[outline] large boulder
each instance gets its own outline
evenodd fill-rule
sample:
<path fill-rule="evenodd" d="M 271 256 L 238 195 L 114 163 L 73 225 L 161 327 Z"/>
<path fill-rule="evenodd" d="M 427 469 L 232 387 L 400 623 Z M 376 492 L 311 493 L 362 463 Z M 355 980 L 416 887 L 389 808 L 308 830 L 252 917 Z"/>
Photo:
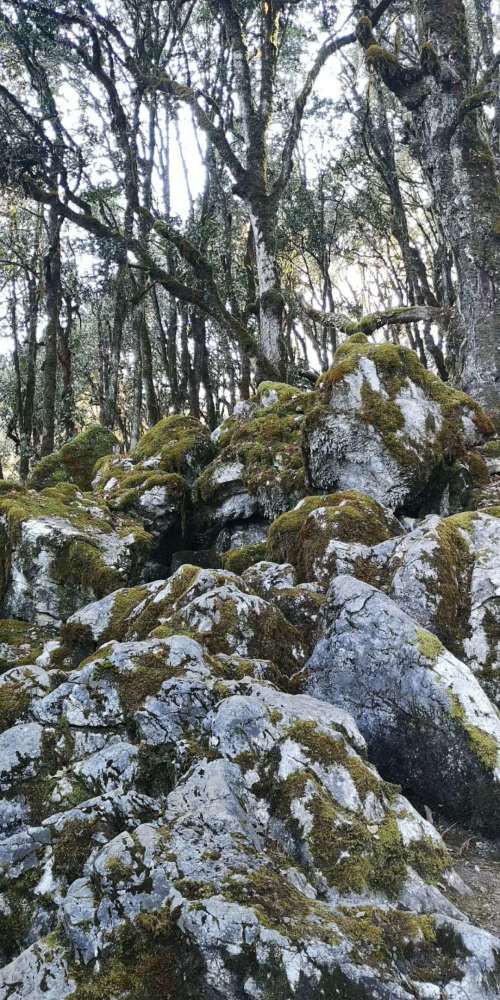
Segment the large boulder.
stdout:
<path fill-rule="evenodd" d="M 101 425 L 97 424 L 91 426 L 67 442 L 58 450 L 40 460 L 34 467 L 29 483 L 30 488 L 39 490 L 49 486 L 56 486 L 61 483 L 68 482 L 76 484 L 81 490 L 89 490 L 91 486 L 93 470 L 96 462 L 104 456 L 108 455 L 118 448 L 118 441 L 114 434 Z"/>
<path fill-rule="evenodd" d="M 304 670 L 306 691 L 352 713 L 367 741 L 370 756 L 389 780 L 396 780 L 418 801 L 442 810 L 455 819 L 473 824 L 497 837 L 500 824 L 500 716 L 468 667 L 452 655 L 433 634 L 426 630 L 383 593 L 370 585 L 346 575 L 333 580 L 323 612 L 322 636 Z"/>
<path fill-rule="evenodd" d="M 326 587 L 337 571 L 338 555 L 342 547 L 347 548 L 354 559 L 368 547 L 374 546 L 403 533 L 402 526 L 391 513 L 367 495 L 351 490 L 328 495 L 307 497 L 294 508 L 274 521 L 270 529 L 267 542 L 267 554 L 270 559 L 282 562 L 291 562 L 297 569 L 300 580 L 318 583 Z"/>
<path fill-rule="evenodd" d="M 92 496 L 78 492 L 77 486 L 62 484 L 57 487 L 49 487 L 38 493 L 18 487 L 8 486 L 0 492 L 0 604 L 4 615 L 39 623 L 57 622 L 66 618 L 88 601 L 113 591 L 121 584 L 138 580 L 150 548 L 151 538 L 140 525 L 125 518 L 114 516 L 104 504 L 96 502 Z"/>
<path fill-rule="evenodd" d="M 264 1000 L 271 993 L 278 998 L 340 996 L 348 1000 L 437 1000 L 441 996 L 494 1000 L 500 941 L 471 925 L 446 893 L 464 890 L 450 869 L 450 857 L 437 831 L 366 761 L 364 739 L 347 712 L 306 695 L 286 693 L 271 685 L 266 661 L 210 653 L 195 640 L 180 635 L 106 644 L 73 672 L 48 671 L 48 688 L 31 686 L 18 723 L 0 735 L 0 782 L 5 796 L 0 808 L 1 926 L 0 996 L 18 1000 L 173 997 Z"/>
<path fill-rule="evenodd" d="M 219 539 L 219 549 L 237 548 L 248 543 L 248 535 L 235 542 L 227 532 L 247 529 L 249 524 L 260 532 L 259 541 L 265 536 L 265 529 L 273 519 L 296 504 L 307 493 L 301 444 L 301 430 L 305 415 L 315 403 L 315 395 L 281 383 L 261 383 L 253 400 L 237 405 L 232 415 L 215 432 L 217 455 L 200 476 L 195 485 L 195 532 L 205 542 Z"/>
<path fill-rule="evenodd" d="M 413 351 L 391 344 L 371 344 L 362 333 L 351 338 L 337 350 L 334 367 L 321 377 L 317 405 L 307 416 L 304 431 L 304 447 L 309 483 L 314 492 L 353 489 L 363 491 L 387 508 L 413 514 L 440 509 L 460 509 L 463 498 L 473 485 L 473 476 L 467 464 L 467 452 L 493 430 L 493 426 L 478 404 L 465 394 L 454 389 L 422 367 Z"/>
<path fill-rule="evenodd" d="M 186 532 L 186 523 L 190 502 L 190 485 L 213 456 L 214 449 L 208 432 L 198 420 L 184 415 L 172 415 L 163 419 L 143 435 L 134 451 L 126 456 L 107 456 L 96 463 L 92 485 L 96 494 L 105 500 L 111 509 L 136 518 L 155 539 L 154 560 L 164 569 L 169 567 L 172 553 L 184 545 Z"/>

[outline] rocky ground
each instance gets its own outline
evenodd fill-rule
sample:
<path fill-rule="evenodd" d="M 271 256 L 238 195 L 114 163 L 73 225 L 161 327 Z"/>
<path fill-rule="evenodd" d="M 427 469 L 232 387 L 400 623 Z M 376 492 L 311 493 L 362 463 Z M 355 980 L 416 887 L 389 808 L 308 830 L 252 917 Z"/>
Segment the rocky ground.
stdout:
<path fill-rule="evenodd" d="M 0 483 L 0 889 L 0 1000 L 244 1000 L 407 1000 L 492 1000 L 500 995 L 500 671 L 500 445 L 489 417 L 476 404 L 423 369 L 412 352 L 388 344 L 372 345 L 359 334 L 342 346 L 331 369 L 312 392 L 266 382 L 211 435 L 191 417 L 168 417 L 146 434 L 132 455 L 119 455 L 115 438 L 92 427 L 35 469 L 29 488 Z"/>

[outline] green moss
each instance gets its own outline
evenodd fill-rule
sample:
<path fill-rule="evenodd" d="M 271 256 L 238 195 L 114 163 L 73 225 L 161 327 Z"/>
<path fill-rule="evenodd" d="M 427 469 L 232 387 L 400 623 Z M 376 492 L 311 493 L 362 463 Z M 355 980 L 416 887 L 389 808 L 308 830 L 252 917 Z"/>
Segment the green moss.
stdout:
<path fill-rule="evenodd" d="M 451 713 L 452 717 L 458 722 L 465 732 L 471 750 L 477 759 L 482 765 L 486 771 L 494 771 L 498 765 L 499 755 L 497 742 L 493 736 L 467 720 L 463 706 L 456 695 L 452 694 L 451 697 L 452 702 Z"/>
<path fill-rule="evenodd" d="M 299 576 L 304 579 L 314 578 L 316 560 L 323 555 L 330 539 L 370 545 L 374 545 L 386 540 L 394 534 L 394 524 L 388 519 L 384 510 L 376 501 L 364 494 L 354 490 L 347 490 L 328 495 L 308 497 L 295 509 L 284 514 L 273 522 L 268 535 L 266 555 L 268 559 L 280 562 L 291 562 L 299 571 Z M 318 508 L 326 508 L 320 522 L 308 516 Z"/>
<path fill-rule="evenodd" d="M 470 605 L 470 581 L 473 565 L 473 553 L 464 532 L 470 528 L 475 516 L 473 512 L 464 512 L 441 521 L 435 530 L 438 544 L 430 553 L 424 554 L 423 558 L 432 568 L 434 574 L 433 583 L 433 590 L 437 599 L 434 621 L 434 628 L 438 637 L 450 651 L 461 658 L 463 654 L 463 641 L 469 635 Z"/>
<path fill-rule="evenodd" d="M 65 482 L 75 483 L 81 490 L 89 490 L 91 486 L 94 465 L 98 459 L 111 452 L 118 446 L 118 441 L 112 433 L 100 425 L 92 425 L 65 444 L 60 450 L 44 458 L 35 466 L 29 482 L 30 487 L 40 490 L 44 487 Z"/>
<path fill-rule="evenodd" d="M 182 964 L 183 948 L 176 930 L 174 921 L 168 910 L 160 910 L 152 913 L 142 913 L 132 922 L 128 922 L 117 932 L 110 954 L 100 963 L 98 972 L 93 972 L 87 967 L 73 965 L 70 971 L 77 985 L 72 997 L 76 1000 L 174 1000 L 180 1000 L 187 995 Z M 196 959 L 193 955 L 189 964 L 189 973 L 195 979 L 200 973 Z"/>
<path fill-rule="evenodd" d="M 439 657 L 444 651 L 444 646 L 438 638 L 426 630 L 420 629 L 416 629 L 416 635 L 417 645 L 420 653 L 433 664 L 437 661 Z"/>
<path fill-rule="evenodd" d="M 30 703 L 31 699 L 28 691 L 22 688 L 18 682 L 0 684 L 0 732 L 7 730 L 20 721 Z"/>
<path fill-rule="evenodd" d="M 65 586 L 71 586 L 82 587 L 97 598 L 101 598 L 117 589 L 123 581 L 123 576 L 118 570 L 106 563 L 98 546 L 89 542 L 76 540 L 70 542 L 65 548 L 58 553 L 51 567 L 51 575 L 54 580 Z"/>
<path fill-rule="evenodd" d="M 482 453 L 489 458 L 500 458 L 500 438 L 495 438 L 482 446 Z"/>
<path fill-rule="evenodd" d="M 262 397 L 270 393 L 276 393 L 279 403 L 285 403 L 294 399 L 301 394 L 301 390 L 286 383 L 273 382 L 269 381 L 263 381 L 258 386 L 256 392 L 256 399 L 261 403 Z"/>
<path fill-rule="evenodd" d="M 472 417 L 481 433 L 488 435 L 493 433 L 493 423 L 476 402 L 464 393 L 453 388 L 421 365 L 416 354 L 407 348 L 392 344 L 373 344 L 363 341 L 353 342 L 352 338 L 336 352 L 333 367 L 320 378 L 318 385 L 323 391 L 329 391 L 348 375 L 356 371 L 360 357 L 367 357 L 374 363 L 381 382 L 388 395 L 386 402 L 388 416 L 380 412 L 382 404 L 366 396 L 366 420 L 370 411 L 385 435 L 392 435 L 388 444 L 397 450 L 397 439 L 394 429 L 389 430 L 384 424 L 396 425 L 398 419 L 394 410 L 390 405 L 408 379 L 418 386 L 428 398 L 440 406 L 444 417 L 443 427 L 439 437 L 443 456 L 456 453 L 463 454 L 466 450 L 461 423 L 461 416 L 466 412 Z"/>
<path fill-rule="evenodd" d="M 44 644 L 49 638 L 53 638 L 54 634 L 50 629 L 13 619 L 0 619 L 0 646 L 8 647 L 2 657 L 0 652 L 0 673 L 15 666 L 33 664 L 37 658 L 42 652 Z"/>
<path fill-rule="evenodd" d="M 1 951 L 4 960 L 9 961 L 26 946 L 29 933 L 32 925 L 35 906 L 31 906 L 29 901 L 33 896 L 33 891 L 39 880 L 39 872 L 33 869 L 27 871 L 16 879 L 0 875 L 0 893 L 6 905 L 7 913 L 2 905 L 0 916 Z"/>
<path fill-rule="evenodd" d="M 223 891 L 226 899 L 252 908 L 263 926 L 279 932 L 291 941 L 302 945 L 306 940 L 316 939 L 332 945 L 338 944 L 339 938 L 332 914 L 326 906 L 309 898 L 297 890 L 286 878 L 286 873 L 270 866 L 260 868 L 245 875 L 232 877 L 226 880 Z"/>
<path fill-rule="evenodd" d="M 266 543 L 262 542 L 248 545 L 238 549 L 234 549 L 227 552 L 223 555 L 222 560 L 223 568 L 240 575 L 248 568 L 253 565 L 266 558 Z"/>
<path fill-rule="evenodd" d="M 63 879 L 69 884 L 82 875 L 83 868 L 92 850 L 96 828 L 94 823 L 78 819 L 67 821 L 62 831 L 53 843 L 53 870 L 55 875 Z"/>
<path fill-rule="evenodd" d="M 208 432 L 199 421 L 189 416 L 173 415 L 164 418 L 144 435 L 132 455 L 133 460 L 141 461 L 160 455 L 160 469 L 165 472 L 184 474 L 190 470 L 190 460 L 196 460 L 202 457 L 204 461 L 208 461 L 213 453 L 213 449 Z"/>
<path fill-rule="evenodd" d="M 105 867 L 106 875 L 115 886 L 122 882 L 129 880 L 134 871 L 133 865 L 127 864 L 119 857 L 113 856 L 107 860 Z"/>

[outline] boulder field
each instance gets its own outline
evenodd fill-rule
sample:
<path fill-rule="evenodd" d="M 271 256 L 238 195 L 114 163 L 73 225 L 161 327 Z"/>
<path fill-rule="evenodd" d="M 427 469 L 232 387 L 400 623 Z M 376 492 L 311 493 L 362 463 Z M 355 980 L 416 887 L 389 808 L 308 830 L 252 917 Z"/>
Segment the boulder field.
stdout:
<path fill-rule="evenodd" d="M 36 467 L 27 486 L 0 483 L 0 1000 L 488 1000 L 500 997 L 500 939 L 471 917 L 470 888 L 455 871 L 445 834 L 452 824 L 500 843 L 500 447 L 489 418 L 475 402 L 423 369 L 412 352 L 390 344 L 375 345 L 358 335 L 346 342 L 314 391 L 266 382 L 210 435 L 199 422 L 179 414 L 165 418 L 126 456 L 109 433 L 92 426 Z"/>

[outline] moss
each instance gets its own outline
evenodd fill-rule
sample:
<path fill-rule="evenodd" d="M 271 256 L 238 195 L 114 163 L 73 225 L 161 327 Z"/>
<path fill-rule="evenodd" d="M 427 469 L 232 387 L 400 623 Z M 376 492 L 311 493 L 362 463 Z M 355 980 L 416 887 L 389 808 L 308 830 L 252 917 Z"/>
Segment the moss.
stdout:
<path fill-rule="evenodd" d="M 90 542 L 76 540 L 70 542 L 65 548 L 58 553 L 51 567 L 51 575 L 54 580 L 65 586 L 71 586 L 80 587 L 99 598 L 103 597 L 117 589 L 123 581 L 123 577 L 119 570 L 106 563 L 100 550 L 97 545 Z"/>
<path fill-rule="evenodd" d="M 441 977 L 439 955 L 436 947 L 437 933 L 433 918 L 426 915 L 416 915 L 400 910 L 371 907 L 340 908 L 336 916 L 339 928 L 353 944 L 355 957 L 376 968 L 395 965 L 410 976 L 412 968 L 421 964 L 424 957 L 434 963 L 438 982 Z M 429 981 L 429 977 L 424 974 L 421 981 Z"/>
<path fill-rule="evenodd" d="M 165 649 L 160 646 L 156 651 L 146 654 L 142 654 L 139 658 L 138 665 L 134 670 L 126 672 L 117 672 L 112 663 L 107 668 L 111 672 L 118 691 L 123 710 L 129 716 L 133 715 L 144 703 L 146 698 L 157 693 L 164 681 L 182 675 L 183 670 L 181 666 L 174 668 L 170 666 L 166 660 Z M 99 667 L 99 674 L 106 677 L 106 660 Z"/>
<path fill-rule="evenodd" d="M 209 882 L 202 882 L 187 878 L 182 878 L 174 882 L 175 888 L 187 899 L 192 901 L 202 899 L 206 899 L 217 894 L 216 888 L 214 884 Z"/>
<path fill-rule="evenodd" d="M 475 452 L 467 452 L 464 457 L 464 461 L 468 468 L 474 485 L 476 487 L 484 486 L 488 484 L 490 480 L 490 476 L 487 464 L 479 453 Z"/>
<path fill-rule="evenodd" d="M 71 995 L 74 1000 L 146 1000 L 180 1000 L 188 994 L 184 980 L 187 971 L 182 968 L 183 947 L 176 930 L 174 921 L 168 910 L 161 910 L 151 913 L 142 913 L 132 922 L 125 923 L 116 934 L 110 954 L 100 962 L 99 971 L 92 972 L 89 967 L 73 966 L 70 971 L 76 983 L 76 991 Z M 194 980 L 200 972 L 197 960 L 191 955 L 188 971 Z"/>
<path fill-rule="evenodd" d="M 106 497 L 107 501 L 112 508 L 119 511 L 131 510 L 134 506 L 138 504 L 143 494 L 157 487 L 162 489 L 171 501 L 178 506 L 181 519 L 185 518 L 185 510 L 188 499 L 188 488 L 184 479 L 176 474 L 137 469 L 120 477 L 117 486 L 107 492 Z"/>
<path fill-rule="evenodd" d="M 267 558 L 280 562 L 290 562 L 296 566 L 302 579 L 314 579 L 316 560 L 323 555 L 331 539 L 369 545 L 374 545 L 386 540 L 394 534 L 394 524 L 388 519 L 384 510 L 376 501 L 364 494 L 354 490 L 348 490 L 326 495 L 308 497 L 295 509 L 284 514 L 272 523 L 267 542 Z M 321 508 L 326 508 L 321 521 L 308 517 L 312 512 Z"/>
<path fill-rule="evenodd" d="M 111 452 L 118 446 L 118 441 L 112 433 L 100 425 L 92 425 L 65 444 L 60 450 L 44 458 L 35 466 L 29 482 L 30 487 L 40 490 L 44 487 L 65 482 L 75 483 L 81 490 L 89 490 L 91 486 L 94 465 L 98 459 Z"/>
<path fill-rule="evenodd" d="M 225 553 L 222 558 L 222 564 L 224 569 L 228 570 L 240 575 L 249 567 L 266 558 L 266 542 L 261 542 L 248 545 L 238 549 L 231 550 Z"/>
<path fill-rule="evenodd" d="M 340 941 L 332 914 L 326 906 L 309 898 L 291 885 L 286 876 L 286 872 L 281 872 L 275 867 L 260 868 L 243 876 L 234 876 L 226 880 L 223 889 L 226 899 L 252 908 L 263 926 L 277 931 L 294 943 L 302 945 L 305 941 L 313 939 L 322 941 L 333 946 Z"/>
<path fill-rule="evenodd" d="M 133 460 L 138 461 L 146 460 L 156 456 L 160 456 L 160 469 L 165 472 L 179 473 L 183 475 L 190 471 L 191 463 L 202 458 L 204 462 L 209 460 L 214 450 L 207 431 L 199 421 L 192 417 L 180 415 L 172 415 L 162 419 L 142 437 L 132 456 Z"/>
<path fill-rule="evenodd" d="M 39 880 L 39 874 L 37 870 L 32 869 L 23 873 L 19 878 L 15 879 L 10 877 L 0 876 L 0 893 L 6 906 L 0 913 L 0 928 L 1 942 L 0 949 L 3 961 L 8 962 L 26 946 L 28 937 L 32 926 L 35 906 L 31 907 L 29 901 L 33 895 L 33 891 Z"/>
<path fill-rule="evenodd" d="M 347 769 L 362 800 L 370 791 L 379 796 L 386 794 L 391 795 L 392 786 L 382 780 L 375 771 L 357 755 L 349 753 L 344 737 L 341 733 L 335 735 L 327 733 L 320 729 L 316 723 L 308 721 L 303 721 L 292 724 L 287 731 L 287 736 L 300 744 L 306 751 L 311 760 L 320 764 L 325 767 L 341 765 Z"/>
<path fill-rule="evenodd" d="M 452 694 L 451 697 L 452 704 L 451 709 L 451 715 L 459 724 L 465 733 L 471 750 L 476 758 L 481 764 L 486 771 L 492 771 L 497 768 L 499 759 L 498 746 L 497 742 L 493 736 L 467 720 L 463 706 L 456 695 Z"/>
<path fill-rule="evenodd" d="M 19 683 L 13 682 L 0 685 L 0 732 L 7 730 L 20 721 L 30 703 L 31 699 L 29 692 L 21 687 Z"/>
<path fill-rule="evenodd" d="M 437 601 L 433 628 L 439 638 L 450 651 L 459 657 L 463 658 L 463 641 L 468 636 L 470 627 L 470 582 L 473 566 L 473 554 L 468 539 L 463 535 L 470 527 L 476 515 L 471 512 L 465 512 L 440 521 L 435 530 L 437 545 L 432 552 L 424 554 L 423 558 L 431 567 L 433 571 L 432 587 Z"/>
<path fill-rule="evenodd" d="M 47 628 L 12 619 L 0 619 L 0 647 L 5 646 L 4 655 L 0 654 L 0 673 L 15 666 L 31 664 L 41 655 L 45 642 L 49 639 L 54 637 L 54 632 Z"/>
<path fill-rule="evenodd" d="M 430 660 L 433 665 L 444 651 L 444 646 L 438 638 L 426 630 L 422 629 L 416 629 L 416 635 L 417 645 L 420 653 L 428 660 Z"/>
<path fill-rule="evenodd" d="M 366 51 L 366 60 L 369 65 L 376 65 L 381 63 L 385 63 L 397 68 L 399 65 L 397 58 L 393 53 L 377 44 L 371 44 Z"/>
<path fill-rule="evenodd" d="M 256 393 L 256 399 L 261 403 L 262 397 L 271 393 L 275 393 L 279 402 L 284 403 L 294 399 L 301 394 L 301 390 L 286 383 L 282 383 L 269 381 L 263 381 L 257 386 Z"/>
<path fill-rule="evenodd" d="M 55 875 L 70 884 L 76 879 L 82 876 L 83 868 L 91 852 L 96 828 L 95 824 L 84 820 L 76 819 L 67 822 L 62 831 L 53 842 L 53 870 Z"/>
<path fill-rule="evenodd" d="M 115 886 L 122 882 L 129 880 L 134 871 L 134 867 L 130 864 L 126 864 L 120 857 L 112 856 L 107 861 L 105 866 L 106 876 Z"/>
<path fill-rule="evenodd" d="M 500 438 L 495 438 L 482 446 L 482 453 L 489 458 L 500 458 Z"/>
<path fill-rule="evenodd" d="M 93 528 L 109 534 L 113 530 L 109 514 L 104 508 L 99 508 L 93 499 L 91 511 L 84 496 L 79 493 L 76 486 L 64 484 L 58 487 L 49 487 L 37 493 L 22 489 L 16 489 L 0 496 L 0 514 L 4 514 L 8 520 L 11 531 L 15 539 L 22 523 L 31 518 L 38 519 L 43 518 L 58 517 L 68 520 L 72 526 L 83 531 Z M 97 510 L 102 510 L 102 517 L 98 516 Z"/>
<path fill-rule="evenodd" d="M 439 405 L 443 414 L 444 422 L 440 437 L 440 445 L 443 455 L 458 453 L 463 454 L 466 450 L 461 423 L 461 416 L 466 412 L 474 420 L 479 431 L 485 435 L 492 434 L 494 429 L 491 421 L 479 405 L 471 397 L 443 382 L 438 377 L 421 365 L 416 354 L 407 348 L 392 344 L 372 344 L 365 342 L 352 342 L 352 338 L 337 351 L 332 368 L 321 376 L 318 385 L 324 391 L 328 391 L 357 369 L 360 357 L 367 357 L 374 363 L 380 380 L 388 395 L 387 403 L 392 402 L 406 382 L 410 380 L 420 388 L 428 398 Z M 380 404 L 367 400 L 379 422 L 385 418 L 379 414 Z M 393 448 L 397 448 L 397 438 L 392 430 L 385 430 L 386 435 L 393 435 L 389 442 Z M 389 404 L 389 423 L 393 423 L 398 419 Z"/>

